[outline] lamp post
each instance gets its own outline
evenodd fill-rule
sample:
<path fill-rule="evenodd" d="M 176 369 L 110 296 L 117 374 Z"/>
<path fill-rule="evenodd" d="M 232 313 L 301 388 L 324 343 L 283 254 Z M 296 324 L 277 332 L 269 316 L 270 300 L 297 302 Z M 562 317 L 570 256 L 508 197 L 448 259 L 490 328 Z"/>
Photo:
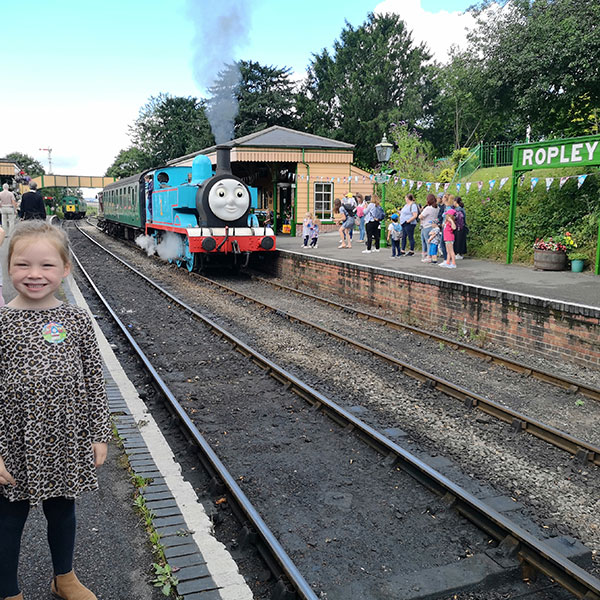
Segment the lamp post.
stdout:
<path fill-rule="evenodd" d="M 385 214 L 385 190 L 387 175 L 384 168 L 391 156 L 393 148 L 392 144 L 388 142 L 384 132 L 381 142 L 375 146 L 378 161 L 381 165 L 381 173 L 377 179 L 382 185 L 382 191 L 381 206 Z M 385 225 L 385 217 L 384 221 L 381 225 L 380 232 L 380 245 L 383 247 L 387 247 Z"/>

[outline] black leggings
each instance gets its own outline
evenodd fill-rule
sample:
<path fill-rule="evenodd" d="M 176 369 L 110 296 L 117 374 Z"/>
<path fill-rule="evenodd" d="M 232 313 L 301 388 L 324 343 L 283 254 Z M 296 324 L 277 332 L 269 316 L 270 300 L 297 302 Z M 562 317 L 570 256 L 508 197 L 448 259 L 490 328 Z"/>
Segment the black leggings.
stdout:
<path fill-rule="evenodd" d="M 366 224 L 367 244 L 367 250 L 371 250 L 373 240 L 376 248 L 379 249 L 380 245 L 380 240 L 379 221 L 371 221 Z"/>
<path fill-rule="evenodd" d="M 19 593 L 17 573 L 21 542 L 21 538 L 28 515 L 30 506 L 28 501 L 9 502 L 5 497 L 0 496 L 0 598 L 14 596 Z M 73 569 L 73 557 L 76 527 L 75 506 L 74 500 L 61 497 L 43 500 L 43 508 L 48 524 L 47 535 L 53 563 L 54 575 L 60 575 L 68 573 Z"/>

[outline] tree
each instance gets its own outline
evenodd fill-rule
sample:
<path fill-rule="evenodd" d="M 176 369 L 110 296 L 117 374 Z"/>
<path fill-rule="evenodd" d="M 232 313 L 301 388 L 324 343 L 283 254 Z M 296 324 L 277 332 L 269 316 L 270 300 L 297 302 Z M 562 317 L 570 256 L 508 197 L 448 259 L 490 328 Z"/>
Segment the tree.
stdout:
<path fill-rule="evenodd" d="M 45 174 L 45 170 L 41 163 L 30 156 L 26 154 L 18 152 L 12 152 L 7 154 L 5 158 L 18 164 L 18 165 L 25 173 L 31 177 L 35 177 L 40 175 Z"/>
<path fill-rule="evenodd" d="M 107 170 L 105 175 L 115 177 L 119 179 L 133 175 L 141 172 L 152 167 L 152 158 L 147 154 L 135 147 L 121 150 L 111 165 Z"/>
<path fill-rule="evenodd" d="M 215 143 L 205 112 L 205 102 L 192 97 L 175 97 L 162 93 L 155 97 L 151 97 L 146 105 L 140 109 L 139 116 L 130 130 L 133 146 L 143 155 L 147 156 L 151 166 L 156 167 L 163 165 L 168 161 L 207 147 Z"/>
<path fill-rule="evenodd" d="M 562 134 L 578 135 L 585 132 L 587 126 L 586 119 L 573 119 L 573 110 L 586 100 L 590 115 L 600 107 L 600 29 L 594 25 L 600 21 L 600 4 L 595 0 L 508 0 L 498 7 L 488 0 L 473 10 L 478 17 L 478 25 L 469 35 L 471 55 L 482 57 L 482 69 L 488 94 L 496 97 L 502 116 L 514 115 L 519 123 L 521 140 L 525 137 L 527 125 L 531 126 L 534 137 Z"/>
<path fill-rule="evenodd" d="M 242 137 L 274 125 L 294 128 L 296 119 L 294 107 L 294 83 L 291 79 L 291 69 L 262 65 L 258 62 L 241 60 L 221 71 L 215 83 L 209 90 L 211 96 L 207 102 L 207 109 L 211 120 L 211 114 L 224 99 L 235 101 L 231 111 L 231 120 L 233 127 L 225 137 Z"/>
<path fill-rule="evenodd" d="M 355 160 L 358 164 L 369 165 L 375 162 L 374 148 L 390 123 L 403 120 L 414 124 L 422 120 L 430 105 L 429 70 L 425 64 L 430 56 L 424 45 L 416 45 L 404 22 L 396 14 L 376 15 L 370 13 L 365 23 L 355 30 L 348 22 L 335 44 L 332 55 L 326 50 L 314 57 L 309 66 L 307 80 L 296 103 L 301 124 L 310 132 L 356 143 Z"/>

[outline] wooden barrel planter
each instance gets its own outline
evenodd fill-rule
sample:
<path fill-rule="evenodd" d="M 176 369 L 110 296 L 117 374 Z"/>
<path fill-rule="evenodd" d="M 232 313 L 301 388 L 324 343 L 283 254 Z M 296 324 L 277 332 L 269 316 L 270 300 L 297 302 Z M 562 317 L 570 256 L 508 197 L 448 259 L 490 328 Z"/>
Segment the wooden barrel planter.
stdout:
<path fill-rule="evenodd" d="M 566 253 L 561 251 L 540 250 L 536 249 L 534 251 L 534 269 L 538 270 L 557 271 L 564 270 L 566 265 Z"/>

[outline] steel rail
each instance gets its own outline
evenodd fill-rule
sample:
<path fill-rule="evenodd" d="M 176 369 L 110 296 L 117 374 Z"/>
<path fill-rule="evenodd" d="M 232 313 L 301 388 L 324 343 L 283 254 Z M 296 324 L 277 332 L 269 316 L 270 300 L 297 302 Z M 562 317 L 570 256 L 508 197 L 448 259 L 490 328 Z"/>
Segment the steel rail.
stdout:
<path fill-rule="evenodd" d="M 488 505 L 447 478 L 421 460 L 326 397 L 228 332 L 223 328 L 159 286 L 126 262 L 87 236 L 93 242 L 149 284 L 206 325 L 216 334 L 230 343 L 233 348 L 251 360 L 292 391 L 335 421 L 350 430 L 385 457 L 386 463 L 391 467 L 397 465 L 426 487 L 443 498 L 459 512 L 504 545 L 511 548 L 510 554 L 515 555 L 558 583 L 577 597 L 586 600 L 600 600 L 600 580 L 583 569 Z"/>
<path fill-rule="evenodd" d="M 309 298 L 358 316 L 393 327 L 399 330 L 403 329 L 432 340 L 445 343 L 454 349 L 460 349 L 471 355 L 482 358 L 487 362 L 499 364 L 515 372 L 533 377 L 574 393 L 579 393 L 600 402 L 600 388 L 588 385 L 583 382 L 552 373 L 531 365 L 524 364 L 512 359 L 445 336 L 431 331 L 426 330 L 366 311 L 345 305 L 333 300 L 278 283 L 269 280 L 263 277 L 254 277 L 258 280 L 268 284 Z"/>
<path fill-rule="evenodd" d="M 584 461 L 588 461 L 600 466 L 600 447 L 594 445 L 535 419 L 525 415 L 474 392 L 403 361 L 344 335 L 275 307 L 253 297 L 201 275 L 195 273 L 195 276 L 218 288 L 264 307 L 286 319 L 300 323 L 373 355 L 394 366 L 405 374 L 432 387 L 445 394 L 464 402 L 469 407 L 475 407 L 498 419 L 511 424 L 514 428 L 531 434 L 559 448 L 579 457 Z"/>
<path fill-rule="evenodd" d="M 90 285 L 114 320 L 156 383 L 183 425 L 187 434 L 198 447 L 208 461 L 213 470 L 224 484 L 239 510 L 256 531 L 279 567 L 276 573 L 284 573 L 299 597 L 305 600 L 318 600 L 316 595 L 247 497 L 206 440 L 196 427 L 180 404 L 127 329 L 98 289 L 73 251 L 73 256 L 81 271 L 87 279 Z M 279 590 L 281 597 L 289 598 L 289 589 Z M 273 564 L 265 557 L 272 571 Z M 165 295 L 170 296 L 166 290 L 161 290 Z M 136 273 L 145 278 L 140 272 Z"/>

